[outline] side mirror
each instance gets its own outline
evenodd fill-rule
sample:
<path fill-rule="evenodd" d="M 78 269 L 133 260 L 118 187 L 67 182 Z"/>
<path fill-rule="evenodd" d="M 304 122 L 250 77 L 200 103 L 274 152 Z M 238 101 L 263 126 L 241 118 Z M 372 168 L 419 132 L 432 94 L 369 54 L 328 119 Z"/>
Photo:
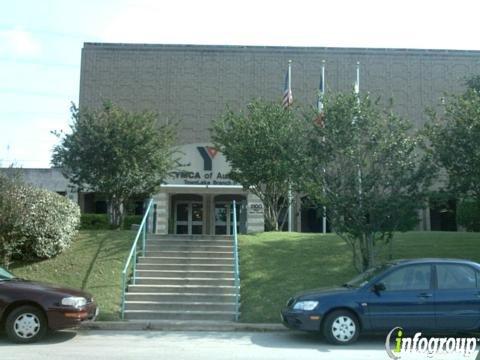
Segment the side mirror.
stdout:
<path fill-rule="evenodd" d="M 372 290 L 377 293 L 382 292 L 380 291 L 385 291 L 386 289 L 385 285 L 382 283 L 376 283 L 375 285 L 374 283 Z"/>

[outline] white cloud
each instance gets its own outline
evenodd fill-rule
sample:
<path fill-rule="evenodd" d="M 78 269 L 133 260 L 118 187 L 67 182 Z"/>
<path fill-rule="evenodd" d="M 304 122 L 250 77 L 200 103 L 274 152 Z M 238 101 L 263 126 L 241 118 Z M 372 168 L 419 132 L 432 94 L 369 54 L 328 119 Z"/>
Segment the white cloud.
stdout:
<path fill-rule="evenodd" d="M 0 31 L 0 54 L 4 56 L 15 57 L 21 57 L 38 56 L 41 52 L 42 48 L 41 44 L 30 32 L 23 30 L 19 28 Z"/>

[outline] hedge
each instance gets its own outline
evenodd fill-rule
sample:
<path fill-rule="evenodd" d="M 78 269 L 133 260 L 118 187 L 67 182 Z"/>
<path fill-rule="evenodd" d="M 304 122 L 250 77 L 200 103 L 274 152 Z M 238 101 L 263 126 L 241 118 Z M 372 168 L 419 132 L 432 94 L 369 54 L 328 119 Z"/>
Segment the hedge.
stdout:
<path fill-rule="evenodd" d="M 108 221 L 108 216 L 109 215 L 105 214 L 83 213 L 81 216 L 81 229 L 84 230 L 99 230 L 110 229 L 109 220 Z"/>
<path fill-rule="evenodd" d="M 102 230 L 111 229 L 111 225 L 109 223 L 108 214 L 101 214 L 85 213 L 81 215 L 81 230 Z M 142 215 L 126 215 L 124 219 L 123 229 L 127 230 L 131 230 L 131 226 L 134 224 L 140 225 L 143 217 Z"/>
<path fill-rule="evenodd" d="M 457 223 L 465 227 L 467 231 L 471 231 L 480 232 L 480 204 L 472 200 L 463 200 L 458 202 L 457 207 Z"/>

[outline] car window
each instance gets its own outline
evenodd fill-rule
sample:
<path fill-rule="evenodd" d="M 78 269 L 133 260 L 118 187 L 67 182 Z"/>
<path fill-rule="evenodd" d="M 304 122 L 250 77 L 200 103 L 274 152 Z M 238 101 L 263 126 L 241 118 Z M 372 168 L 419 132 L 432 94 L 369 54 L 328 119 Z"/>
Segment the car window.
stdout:
<path fill-rule="evenodd" d="M 437 276 L 437 283 L 438 289 L 473 289 L 477 288 L 477 275 L 475 270 L 469 266 L 456 264 L 436 264 Z"/>
<path fill-rule="evenodd" d="M 406 266 L 394 271 L 383 278 L 381 281 L 385 286 L 386 291 L 415 290 L 426 290 L 430 289 L 431 277 L 431 265 L 412 265 L 410 266 Z"/>
<path fill-rule="evenodd" d="M 390 264 L 384 264 L 373 268 L 371 268 L 353 278 L 353 279 L 346 283 L 346 285 L 353 287 L 359 287 L 363 286 L 368 283 L 371 279 L 375 277 L 387 269 L 392 265 Z"/>
<path fill-rule="evenodd" d="M 4 269 L 0 267 L 0 280 L 9 280 L 13 278 L 15 277 L 10 273 Z"/>

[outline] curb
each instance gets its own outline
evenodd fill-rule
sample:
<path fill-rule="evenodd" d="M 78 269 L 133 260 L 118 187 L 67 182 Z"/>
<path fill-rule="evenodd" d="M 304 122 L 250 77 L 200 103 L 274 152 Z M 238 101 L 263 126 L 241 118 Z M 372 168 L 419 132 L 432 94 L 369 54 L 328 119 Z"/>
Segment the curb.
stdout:
<path fill-rule="evenodd" d="M 225 332 L 258 332 L 287 331 L 288 329 L 281 324 L 269 323 L 244 323 L 228 322 L 206 321 L 179 321 L 160 320 L 156 321 L 109 321 L 87 322 L 81 324 L 79 329 L 84 330 L 100 330 L 123 331 L 140 331 L 144 330 L 159 331 L 202 331 Z"/>

